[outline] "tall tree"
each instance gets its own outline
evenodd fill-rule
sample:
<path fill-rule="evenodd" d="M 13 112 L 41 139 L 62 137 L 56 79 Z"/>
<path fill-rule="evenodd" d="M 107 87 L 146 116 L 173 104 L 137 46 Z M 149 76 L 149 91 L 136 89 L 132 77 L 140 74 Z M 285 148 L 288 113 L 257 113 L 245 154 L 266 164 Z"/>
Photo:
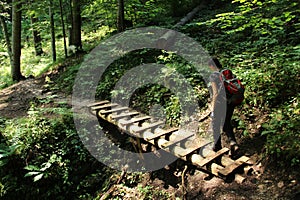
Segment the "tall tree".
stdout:
<path fill-rule="evenodd" d="M 52 10 L 53 8 L 53 4 L 52 0 L 49 0 L 49 8 L 50 24 L 51 40 L 52 57 L 52 59 L 55 63 L 56 59 L 56 47 L 55 34 L 54 19 L 54 15 Z"/>
<path fill-rule="evenodd" d="M 68 45 L 73 45 L 76 47 L 76 51 L 81 51 L 82 49 L 81 32 L 81 16 L 80 1 L 78 0 L 72 0 L 71 11 L 72 9 L 71 15 L 72 13 L 72 39 L 70 44 Z"/>
<path fill-rule="evenodd" d="M 32 29 L 33 39 L 35 50 L 36 56 L 39 56 L 43 54 L 42 43 L 42 39 L 40 33 L 41 32 L 37 29 L 37 25 L 38 19 L 35 15 L 36 14 L 32 14 L 30 18 L 31 18 L 31 23 Z"/>
<path fill-rule="evenodd" d="M 73 38 L 73 15 L 72 4 L 72 0 L 69 0 L 69 4 L 70 12 L 68 17 L 70 24 L 70 26 L 68 26 L 68 37 L 69 45 L 73 44 L 74 39 Z"/>
<path fill-rule="evenodd" d="M 179 11 L 181 7 L 180 4 L 179 0 L 171 0 L 171 8 L 172 16 L 176 17 L 180 16 L 180 12 Z"/>
<path fill-rule="evenodd" d="M 124 14 L 124 0 L 118 0 L 118 11 L 117 24 L 117 28 L 118 32 L 121 32 L 125 30 Z"/>
<path fill-rule="evenodd" d="M 21 73 L 21 64 L 20 60 L 21 52 L 21 9 L 22 5 L 21 4 L 21 0 L 12 0 L 12 62 L 13 60 L 11 68 L 12 79 L 15 81 L 19 81 L 24 78 Z"/>
<path fill-rule="evenodd" d="M 11 66 L 13 62 L 12 61 L 12 49 L 11 45 L 9 32 L 8 32 L 6 20 L 4 16 L 0 15 L 0 21 L 2 28 L 3 33 L 5 38 L 7 49 L 7 50 L 10 60 Z"/>
<path fill-rule="evenodd" d="M 60 9 L 60 13 L 61 19 L 62 27 L 64 42 L 64 47 L 65 57 L 69 56 L 68 55 L 67 52 L 66 37 L 65 26 L 63 14 L 63 9 L 62 0 L 59 0 Z"/>
<path fill-rule="evenodd" d="M 0 5 L 0 22 L 2 29 L 2 31 L 4 35 L 5 40 L 7 49 L 7 52 L 9 56 L 10 60 L 10 64 L 12 65 L 12 50 L 10 38 L 11 36 L 8 30 L 7 25 L 8 17 L 9 19 L 9 15 L 11 12 L 10 8 L 9 10 L 9 5 L 5 2 L 1 2 Z"/>

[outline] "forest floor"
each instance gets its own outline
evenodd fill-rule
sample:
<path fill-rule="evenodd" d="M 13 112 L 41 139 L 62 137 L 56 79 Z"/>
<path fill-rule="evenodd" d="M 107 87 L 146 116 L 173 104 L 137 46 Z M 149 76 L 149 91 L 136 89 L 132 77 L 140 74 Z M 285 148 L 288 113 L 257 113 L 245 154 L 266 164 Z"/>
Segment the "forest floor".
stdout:
<path fill-rule="evenodd" d="M 141 193 L 142 188 L 151 188 L 157 191 L 170 194 L 170 199 L 193 199 L 212 199 L 216 200 L 231 199 L 251 199 L 255 200 L 262 199 L 300 199 L 299 171 L 296 169 L 284 169 L 274 163 L 270 165 L 266 160 L 262 158 L 264 139 L 260 137 L 258 138 L 245 138 L 241 137 L 238 141 L 240 144 L 240 154 L 244 154 L 251 157 L 255 162 L 255 173 L 249 175 L 243 184 L 239 184 L 235 182 L 227 182 L 218 178 L 209 176 L 203 172 L 192 168 L 188 168 L 183 179 L 182 173 L 185 164 L 176 162 L 170 165 L 168 169 L 163 169 L 150 173 L 145 173 L 142 179 L 138 184 L 131 188 L 127 187 L 122 184 L 115 185 L 111 193 L 112 196 L 119 196 L 122 192 L 122 199 L 142 199 L 147 194 L 145 191 Z M 60 91 L 53 91 L 45 86 L 45 76 L 40 78 L 24 80 L 0 91 L 0 116 L 7 118 L 16 118 L 26 116 L 31 102 L 37 99 L 44 99 L 53 96 L 53 100 L 58 102 L 60 101 L 71 102 L 71 97 Z M 152 194 L 152 199 L 156 199 L 158 195 Z M 181 187 L 183 182 L 186 187 Z M 127 179 L 126 175 L 123 179 Z"/>

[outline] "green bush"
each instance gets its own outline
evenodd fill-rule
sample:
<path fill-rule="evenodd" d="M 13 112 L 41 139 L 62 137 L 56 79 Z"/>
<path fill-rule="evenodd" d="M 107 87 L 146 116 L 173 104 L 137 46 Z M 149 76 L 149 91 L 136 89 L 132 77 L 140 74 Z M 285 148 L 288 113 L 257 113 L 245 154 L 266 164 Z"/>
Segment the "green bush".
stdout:
<path fill-rule="evenodd" d="M 201 14 L 199 19 L 193 21 L 182 28 L 184 32 L 191 35 L 199 40 L 204 47 L 213 55 L 217 55 L 224 66 L 233 69 L 234 73 L 239 77 L 246 86 L 244 106 L 240 109 L 246 113 L 237 114 L 233 118 L 238 120 L 237 124 L 244 129 L 249 125 L 244 123 L 254 123 L 253 119 L 261 117 L 261 114 L 268 114 L 268 120 L 263 126 L 263 130 L 262 135 L 267 135 L 267 140 L 265 146 L 267 150 L 266 155 L 276 159 L 275 160 L 286 166 L 299 164 L 299 121 L 299 108 L 298 104 L 299 98 L 299 74 L 300 70 L 299 61 L 300 56 L 299 51 L 299 40 L 296 42 L 296 35 L 299 35 L 299 2 L 286 0 L 282 1 L 273 0 L 263 1 L 251 1 L 237 0 L 228 5 L 224 8 L 214 8 L 213 12 L 205 13 Z M 245 136 L 253 130 L 244 130 Z M 251 114 L 252 120 L 244 119 Z"/>
<path fill-rule="evenodd" d="M 97 162 L 87 151 L 82 144 L 74 126 L 72 115 L 70 110 L 66 108 L 43 109 L 32 107 L 29 112 L 28 117 L 24 118 L 7 120 L 1 123 L 1 132 L 3 136 L 1 141 L 0 162 L 0 174 L 2 178 L 0 182 L 1 188 L 0 196 L 4 199 L 15 199 L 19 198 L 26 199 L 48 199 L 53 198 L 57 199 L 74 198 L 78 197 L 87 193 L 90 194 L 96 191 L 94 187 L 96 185 L 100 187 L 107 175 L 110 176 L 110 172 L 102 174 L 99 171 L 105 170 L 103 165 Z M 93 179 L 93 184 L 86 184 Z"/>
<path fill-rule="evenodd" d="M 279 160 L 283 163 L 290 165 L 300 165 L 300 136 L 299 132 L 300 126 L 300 105 L 299 98 L 294 98 L 294 99 L 278 108 L 273 110 L 269 117 L 270 117 L 269 121 L 262 125 L 264 129 L 261 134 L 267 136 L 266 150 L 266 154 L 277 161 Z"/>

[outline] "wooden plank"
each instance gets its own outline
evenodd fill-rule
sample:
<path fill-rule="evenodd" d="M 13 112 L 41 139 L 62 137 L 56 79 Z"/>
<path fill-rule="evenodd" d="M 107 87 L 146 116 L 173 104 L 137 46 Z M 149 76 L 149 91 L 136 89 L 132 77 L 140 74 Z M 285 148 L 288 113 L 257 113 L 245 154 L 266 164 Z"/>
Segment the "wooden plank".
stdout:
<path fill-rule="evenodd" d="M 162 148 L 166 148 L 173 145 L 177 144 L 186 140 L 192 137 L 193 135 L 194 137 L 194 134 L 190 134 L 192 135 L 189 135 L 185 137 L 178 137 L 178 139 L 169 141 L 161 145 Z"/>
<path fill-rule="evenodd" d="M 136 111 L 132 111 L 134 112 L 122 113 L 118 115 L 112 115 L 111 118 L 114 119 L 118 119 L 122 118 L 136 115 L 140 114 L 140 113 Z"/>
<path fill-rule="evenodd" d="M 140 133 L 147 130 L 148 129 L 155 128 L 159 126 L 164 124 L 164 122 L 160 121 L 158 122 L 157 122 L 147 125 L 149 126 L 142 127 L 137 130 L 133 131 L 136 133 Z"/>
<path fill-rule="evenodd" d="M 234 160 L 228 156 L 222 156 L 221 160 L 221 164 L 224 166 L 226 166 L 230 165 L 236 161 Z"/>
<path fill-rule="evenodd" d="M 154 134 L 151 136 L 144 138 L 146 141 L 149 141 L 160 137 L 165 135 L 169 134 L 178 130 L 178 128 L 170 128 L 170 129 L 162 131 L 162 132 L 158 134 Z"/>
<path fill-rule="evenodd" d="M 93 107 L 90 109 L 95 110 L 99 110 L 109 108 L 118 106 L 118 104 L 114 103 L 109 103 L 111 104 L 107 104 L 100 106 Z"/>
<path fill-rule="evenodd" d="M 143 121 L 150 119 L 152 118 L 149 116 L 144 116 L 142 117 L 136 118 L 132 118 L 132 119 L 125 122 L 121 123 L 122 126 L 126 126 L 127 125 L 132 124 Z"/>
<path fill-rule="evenodd" d="M 93 103 L 87 105 L 87 107 L 92 107 L 101 105 L 109 103 L 109 101 L 107 100 L 102 101 Z"/>
<path fill-rule="evenodd" d="M 224 167 L 219 165 L 215 163 L 212 163 L 211 168 L 211 173 L 217 176 L 219 176 L 219 171 L 224 169 Z M 235 174 L 234 179 L 237 183 L 242 184 L 246 179 L 246 178 L 239 174 Z M 219 178 L 223 178 L 225 177 L 221 177 Z"/>
<path fill-rule="evenodd" d="M 219 173 L 225 176 L 229 175 L 229 174 L 243 164 L 249 160 L 249 157 L 243 156 L 238 159 L 234 161 L 235 162 L 227 166 L 223 169 L 219 171 Z"/>
<path fill-rule="evenodd" d="M 245 183 L 243 182 L 247 179 L 245 177 L 239 174 L 235 174 L 235 181 L 240 184 Z"/>
<path fill-rule="evenodd" d="M 109 110 L 100 111 L 101 114 L 110 114 L 116 112 L 125 111 L 123 110 L 127 110 L 130 108 L 126 107 L 121 107 L 117 108 Z"/>
<path fill-rule="evenodd" d="M 205 166 L 206 165 L 218 157 L 228 152 L 229 150 L 229 149 L 225 147 L 220 150 L 208 156 L 204 159 L 202 160 L 198 163 L 197 164 L 201 167 Z"/>
<path fill-rule="evenodd" d="M 181 157 L 187 156 L 188 155 L 199 149 L 204 146 L 210 143 L 211 142 L 203 142 L 199 143 L 195 142 L 196 144 L 194 147 L 186 149 L 186 151 L 178 155 Z"/>
<path fill-rule="evenodd" d="M 212 174 L 219 177 L 219 171 L 223 169 L 224 169 L 224 167 L 215 163 L 212 163 L 210 168 L 212 169 L 210 169 Z M 220 177 L 223 178 L 225 177 Z"/>

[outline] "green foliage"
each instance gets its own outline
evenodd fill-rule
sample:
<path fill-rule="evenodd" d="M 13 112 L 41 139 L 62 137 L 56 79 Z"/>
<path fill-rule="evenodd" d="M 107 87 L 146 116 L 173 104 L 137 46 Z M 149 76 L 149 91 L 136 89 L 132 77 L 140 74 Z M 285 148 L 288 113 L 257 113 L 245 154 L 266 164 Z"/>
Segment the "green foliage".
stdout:
<path fill-rule="evenodd" d="M 80 65 L 74 65 L 76 66 L 71 66 L 67 68 L 65 73 L 58 77 L 55 81 L 55 85 L 60 89 L 64 91 L 69 94 L 72 92 L 73 86 L 75 79 L 77 73 L 80 67 Z"/>
<path fill-rule="evenodd" d="M 269 121 L 265 122 L 262 134 L 267 136 L 266 148 L 267 150 L 267 155 L 272 157 L 286 166 L 299 164 L 299 135 L 295 127 L 299 126 L 294 110 L 299 98 L 298 92 L 299 90 L 299 41 L 296 35 L 299 35 L 299 2 L 286 0 L 282 1 L 273 0 L 263 1 L 259 1 L 237 0 L 225 6 L 225 8 L 219 8 L 212 4 L 214 10 L 202 13 L 199 18 L 183 27 L 182 30 L 197 39 L 212 55 L 216 55 L 221 58 L 222 64 L 226 67 L 232 68 L 235 74 L 242 79 L 242 82 L 246 85 L 245 100 L 243 107 L 241 109 L 242 116 L 235 114 L 234 119 L 238 125 L 238 129 L 242 129 L 245 136 L 248 136 L 253 131 L 246 128 L 251 126 L 247 123 L 254 123 L 253 119 L 261 117 L 260 114 L 265 113 L 269 114 Z M 252 108 L 262 113 L 256 115 Z M 247 119 L 247 116 L 252 119 Z"/>
<path fill-rule="evenodd" d="M 295 25 L 295 21 L 299 12 L 299 8 L 297 11 L 298 1 L 291 1 L 287 0 L 283 1 L 271 0 L 260 2 L 262 1 L 251 1 L 237 0 L 232 3 L 239 3 L 238 7 L 239 8 L 232 12 L 222 13 L 215 16 L 218 18 L 208 21 L 208 24 L 212 24 L 219 27 L 227 34 L 237 34 L 240 32 L 247 32 L 248 35 L 253 38 L 266 37 L 272 37 L 275 39 L 280 39 L 289 35 L 288 31 Z"/>
<path fill-rule="evenodd" d="M 41 56 L 37 57 L 33 52 L 34 52 L 34 48 L 32 47 L 23 48 L 22 51 L 22 66 L 21 70 L 23 74 L 27 77 L 31 76 L 30 75 L 34 76 L 38 76 L 42 74 L 46 70 L 52 70 L 55 65 L 56 67 L 55 63 L 52 63 L 52 59 L 50 51 L 50 46 L 51 48 L 50 42 L 45 42 L 46 47 L 44 47 L 45 54 Z M 9 57 L 5 57 L 7 58 L 0 59 L 1 64 L 0 71 L 1 74 L 0 79 L 0 88 L 4 88 L 13 84 L 10 73 L 11 69 L 10 68 Z M 58 60 L 61 60 L 63 57 L 63 50 L 62 45 L 63 45 L 62 41 L 57 41 L 58 55 Z"/>
<path fill-rule="evenodd" d="M 129 0 L 125 2 L 125 19 L 133 23 L 134 26 L 155 25 L 167 24 L 173 21 L 168 17 L 168 7 L 164 1 L 150 0 L 145 1 L 133 0 Z M 114 29 L 116 28 L 117 20 L 117 1 L 96 0 L 88 5 L 84 5 L 82 12 L 82 16 L 87 25 L 84 25 L 86 32 L 94 31 L 98 28 L 102 26 L 108 26 Z M 167 20 L 161 20 L 165 18 Z M 126 28 L 131 28 L 130 26 Z"/>
<path fill-rule="evenodd" d="M 148 185 L 144 187 L 143 188 L 140 184 L 137 188 L 138 190 L 141 194 L 143 200 L 159 199 L 166 200 L 170 198 L 170 194 L 166 193 L 165 192 L 160 190 L 156 190 L 156 189 L 152 187 L 154 186 L 148 186 Z"/>
<path fill-rule="evenodd" d="M 160 25 L 157 23 L 162 23 L 166 24 L 160 19 L 161 20 L 157 20 L 162 17 L 166 17 L 166 11 L 167 13 L 166 7 L 162 6 L 164 5 L 161 1 L 153 0 L 144 1 L 144 3 L 139 0 L 131 0 L 125 3 L 125 9 L 127 16 L 128 19 L 133 21 L 135 25 Z"/>
<path fill-rule="evenodd" d="M 51 198 L 60 199 L 78 197 L 94 190 L 95 185 L 100 186 L 105 178 L 111 174 L 110 170 L 103 174 L 98 172 L 106 169 L 92 157 L 90 155 L 83 146 L 75 129 L 70 109 L 62 107 L 53 109 L 49 108 L 44 109 L 38 108 L 33 105 L 28 113 L 28 117 L 24 118 L 7 120 L 1 123 L 1 132 L 3 136 L 1 140 L 0 163 L 1 187 L 1 191 L 0 196 L 6 199 L 15 199 L 21 196 L 24 199 L 47 199 Z"/>
<path fill-rule="evenodd" d="M 208 95 L 208 91 L 201 76 L 198 71 L 194 68 L 186 61 L 173 53 L 150 49 L 144 49 L 142 50 L 134 51 L 117 60 L 107 68 L 102 77 L 97 88 L 97 98 L 102 99 L 109 99 L 120 96 L 124 99 L 130 100 L 130 106 L 135 109 L 147 114 L 149 114 L 151 108 L 155 105 L 159 104 L 165 111 L 167 123 L 171 125 L 179 125 L 181 117 L 186 117 L 191 113 L 185 113 L 186 116 L 182 116 L 182 107 L 194 100 L 202 106 L 206 104 Z M 127 78 L 126 83 L 128 85 L 139 83 L 139 85 L 135 85 L 136 89 L 133 94 L 128 94 L 128 91 L 123 89 L 116 90 L 114 87 L 122 76 L 131 69 L 142 64 L 146 64 L 151 63 L 163 64 L 165 67 L 158 72 L 153 73 L 151 70 L 139 68 L 141 74 L 151 77 L 151 84 L 142 84 L 144 80 L 139 80 L 139 77 L 133 76 L 131 78 Z M 192 85 L 190 92 L 184 91 L 175 91 L 184 84 Z"/>
<path fill-rule="evenodd" d="M 273 110 L 269 117 L 270 117 L 269 121 L 262 125 L 264 129 L 261 134 L 267 136 L 266 154 L 270 156 L 277 161 L 278 160 L 289 163 L 293 166 L 294 165 L 300 165 L 300 134 L 299 136 L 300 122 L 299 117 L 300 112 L 299 95 L 298 98 L 295 98 L 288 102 L 284 104 L 279 108 Z"/>
<path fill-rule="evenodd" d="M 14 154 L 15 154 L 16 149 L 20 147 L 18 145 L 14 145 L 8 146 L 3 143 L 1 143 L 0 146 L 0 167 L 4 166 L 8 163 L 9 157 L 13 155 Z"/>
<path fill-rule="evenodd" d="M 300 71 L 300 69 L 296 62 L 294 61 L 287 62 L 286 57 L 292 54 L 287 54 L 275 52 L 273 55 L 277 55 L 277 59 L 276 62 L 268 62 L 266 58 L 262 57 L 259 58 L 258 62 L 249 64 L 258 64 L 261 66 L 259 67 L 250 66 L 246 59 L 238 63 L 241 66 L 234 69 L 235 72 L 241 77 L 243 82 L 247 87 L 245 95 L 247 103 L 254 106 L 262 108 L 269 106 L 275 106 L 279 104 L 287 101 L 295 95 L 295 91 L 299 90 L 299 85 L 296 83 L 298 78 L 298 74 Z"/>

